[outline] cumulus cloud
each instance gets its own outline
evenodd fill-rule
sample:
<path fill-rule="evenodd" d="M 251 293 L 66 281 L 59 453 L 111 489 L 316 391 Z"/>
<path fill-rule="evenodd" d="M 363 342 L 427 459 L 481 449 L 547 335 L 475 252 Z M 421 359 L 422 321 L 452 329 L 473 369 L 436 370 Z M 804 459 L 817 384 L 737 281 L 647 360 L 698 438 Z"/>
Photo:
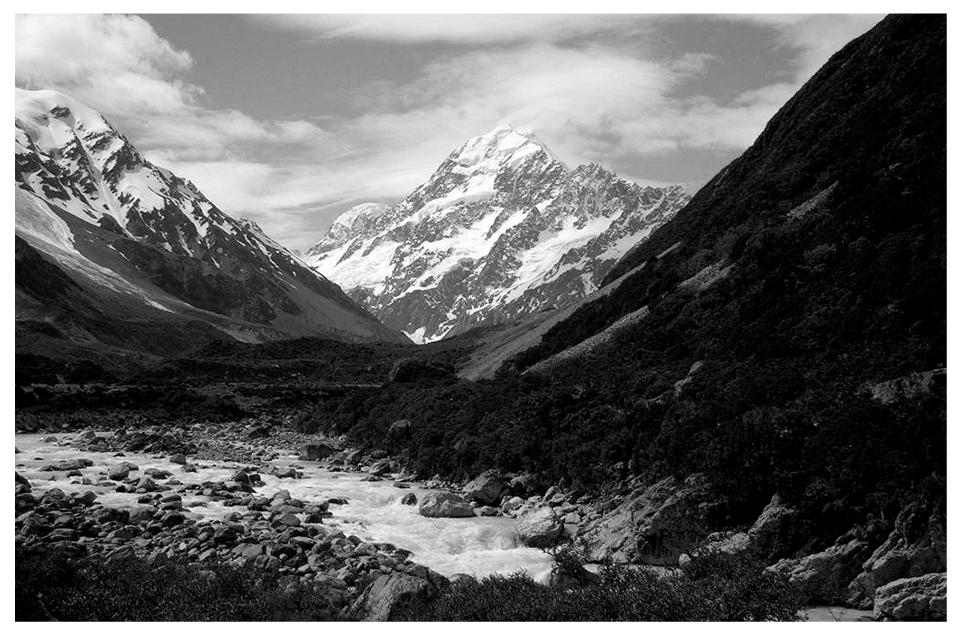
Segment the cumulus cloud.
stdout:
<path fill-rule="evenodd" d="M 184 79 L 195 62 L 189 52 L 177 49 L 157 34 L 151 25 L 140 17 L 125 15 L 18 15 L 16 20 L 15 77 L 18 87 L 60 90 L 101 111 L 146 149 L 162 149 L 164 156 L 172 158 L 231 158 L 243 144 L 304 144 L 321 142 L 329 137 L 322 129 L 308 121 L 260 121 L 236 110 L 210 108 L 204 104 L 204 89 Z"/>
<path fill-rule="evenodd" d="M 238 111 L 207 105 L 203 88 L 188 81 L 195 58 L 161 38 L 145 20 L 131 16 L 18 16 L 16 28 L 16 78 L 19 86 L 59 89 L 105 112 L 151 159 L 192 180 L 227 213 L 252 217 L 282 243 L 301 249 L 315 242 L 332 218 L 355 202 L 399 200 L 425 179 L 456 146 L 504 121 L 533 131 L 567 163 L 594 161 L 641 181 L 659 181 L 636 166 L 675 160 L 685 152 L 736 153 L 750 144 L 771 116 L 832 53 L 878 20 L 871 16 L 721 16 L 711 19 L 771 30 L 779 47 L 791 54 L 793 73 L 725 97 L 683 90 L 691 81 L 709 74 L 717 56 L 694 47 L 655 55 L 646 39 L 648 20 L 617 16 L 455 16 L 251 16 L 253 22 L 298 33 L 307 41 L 318 38 L 326 45 L 337 39 L 392 41 L 399 47 L 445 42 L 447 53 L 419 67 L 413 80 L 372 82 L 352 88 L 352 113 L 324 119 L 323 128 L 308 120 L 263 121 Z"/>

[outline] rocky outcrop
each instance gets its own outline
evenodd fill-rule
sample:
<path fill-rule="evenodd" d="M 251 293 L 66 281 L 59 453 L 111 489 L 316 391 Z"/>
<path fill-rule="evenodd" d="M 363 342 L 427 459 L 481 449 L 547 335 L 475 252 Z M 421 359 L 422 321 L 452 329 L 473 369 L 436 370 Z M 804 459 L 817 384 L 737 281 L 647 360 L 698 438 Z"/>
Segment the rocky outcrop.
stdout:
<path fill-rule="evenodd" d="M 585 524 L 579 534 L 588 546 L 588 559 L 595 561 L 609 559 L 615 562 L 625 562 L 655 565 L 676 565 L 680 556 L 704 539 L 707 533 L 704 521 L 704 505 L 709 499 L 709 488 L 702 475 L 692 475 L 682 482 L 670 476 L 648 487 L 642 487 L 633 494 L 624 498 L 611 510 Z"/>
<path fill-rule="evenodd" d="M 450 492 L 442 491 L 425 493 L 421 498 L 419 504 L 419 513 L 426 517 L 449 517 L 454 518 L 471 517 L 475 515 L 471 506 L 461 497 Z"/>
<path fill-rule="evenodd" d="M 876 589 L 897 579 L 918 577 L 930 573 L 946 572 L 946 524 L 941 512 L 936 509 L 932 510 L 919 503 L 911 503 L 898 515 L 892 531 L 887 539 L 864 563 L 862 572 L 850 583 L 848 591 L 848 602 L 854 606 L 866 609 L 872 606 Z"/>
<path fill-rule="evenodd" d="M 697 551 L 719 551 L 727 553 L 742 553 L 768 561 L 774 561 L 792 552 L 803 537 L 799 521 L 799 511 L 785 504 L 779 495 L 775 494 L 747 532 L 717 532 L 709 535 Z"/>
<path fill-rule="evenodd" d="M 516 525 L 518 537 L 521 543 L 531 547 L 545 548 L 556 545 L 563 532 L 563 523 L 552 507 L 545 506 L 527 510 L 518 517 Z"/>
<path fill-rule="evenodd" d="M 863 562 L 870 556 L 869 544 L 860 540 L 855 539 L 842 543 L 836 544 L 823 551 L 794 559 L 784 559 L 766 569 L 769 571 L 783 574 L 807 596 L 810 602 L 818 604 L 841 604 L 846 600 L 847 588 L 851 581 L 862 569 Z"/>
<path fill-rule="evenodd" d="M 897 579 L 876 589 L 874 607 L 874 618 L 880 620 L 902 620 L 921 621 L 947 620 L 947 573 L 930 573 L 919 577 Z"/>

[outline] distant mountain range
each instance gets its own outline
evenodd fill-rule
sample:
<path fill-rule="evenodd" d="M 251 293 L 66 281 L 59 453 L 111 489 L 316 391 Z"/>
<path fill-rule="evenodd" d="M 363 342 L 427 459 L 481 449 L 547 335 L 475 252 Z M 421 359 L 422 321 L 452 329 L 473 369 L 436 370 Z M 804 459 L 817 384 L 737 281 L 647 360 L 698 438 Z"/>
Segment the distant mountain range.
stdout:
<path fill-rule="evenodd" d="M 446 158 L 427 181 L 394 206 L 371 203 L 356 206 L 337 218 L 321 241 L 304 253 L 305 261 L 337 284 L 391 328 L 403 330 L 414 342 L 423 343 L 458 334 L 478 325 L 510 321 L 542 310 L 568 305 L 594 291 L 619 259 L 680 210 L 690 197 L 680 186 L 653 187 L 634 184 L 592 163 L 569 169 L 534 136 L 504 124 L 463 144 Z"/>
<path fill-rule="evenodd" d="M 405 341 L 401 333 L 388 329 L 290 251 L 270 239 L 254 222 L 234 219 L 220 210 L 188 181 L 145 160 L 135 147 L 98 112 L 67 96 L 51 91 L 17 90 L 15 118 L 17 275 L 18 345 L 34 337 L 162 352 L 182 349 L 205 340 L 230 337 L 253 342 L 307 334 L 351 341 Z M 49 286 L 52 279 L 63 282 L 55 289 Z"/>

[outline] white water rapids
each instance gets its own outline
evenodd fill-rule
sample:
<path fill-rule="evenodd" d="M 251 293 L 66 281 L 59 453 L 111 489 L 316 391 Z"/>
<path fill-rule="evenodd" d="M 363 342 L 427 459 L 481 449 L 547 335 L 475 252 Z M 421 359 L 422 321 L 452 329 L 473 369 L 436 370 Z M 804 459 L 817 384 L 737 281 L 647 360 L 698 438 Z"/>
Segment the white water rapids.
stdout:
<path fill-rule="evenodd" d="M 464 573 L 480 577 L 496 573 L 506 574 L 525 569 L 533 579 L 544 580 L 552 565 L 552 558 L 540 550 L 518 546 L 514 519 L 505 517 L 427 518 L 420 515 L 416 506 L 401 505 L 399 500 L 410 491 L 421 497 L 427 490 L 413 486 L 408 489 L 395 488 L 391 481 L 365 482 L 363 473 L 329 472 L 291 455 L 271 462 L 280 466 L 295 464 L 305 473 L 302 479 L 282 479 L 261 473 L 264 484 L 256 488 L 257 495 L 269 497 L 278 490 L 287 489 L 294 498 L 310 501 L 336 497 L 349 499 L 346 505 L 330 505 L 334 517 L 324 519 L 324 525 L 372 542 L 388 542 L 412 552 L 412 559 L 445 575 Z M 89 452 L 43 440 L 50 435 L 16 434 L 16 448 L 22 452 L 15 457 L 18 472 L 29 479 L 34 492 L 41 494 L 48 489 L 59 488 L 67 493 L 93 491 L 104 506 L 122 508 L 136 507 L 140 494 L 114 492 L 115 486 L 82 485 L 77 477 L 67 478 L 64 472 L 41 472 L 44 466 L 60 461 L 81 458 L 91 459 L 94 465 L 80 470 L 96 484 L 109 467 L 128 461 L 139 466 L 140 472 L 153 467 L 171 472 L 174 478 L 185 484 L 227 480 L 241 464 L 221 461 L 192 461 L 198 468 L 196 473 L 183 472 L 165 456 L 131 453 L 118 458 L 111 452 Z M 218 519 L 233 511 L 246 511 L 241 507 L 227 507 L 196 492 L 182 492 L 184 512 L 195 519 Z M 61 442 L 74 435 L 55 435 Z"/>

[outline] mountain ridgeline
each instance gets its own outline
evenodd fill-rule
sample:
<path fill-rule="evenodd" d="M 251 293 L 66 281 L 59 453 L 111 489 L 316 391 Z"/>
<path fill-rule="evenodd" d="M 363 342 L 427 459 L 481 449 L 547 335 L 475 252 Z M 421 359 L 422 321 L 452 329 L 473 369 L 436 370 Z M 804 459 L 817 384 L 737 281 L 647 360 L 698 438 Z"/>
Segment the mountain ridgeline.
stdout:
<path fill-rule="evenodd" d="M 305 265 L 297 256 L 268 237 L 254 222 L 230 218 L 209 201 L 193 184 L 147 161 L 101 114 L 75 100 L 56 92 L 17 90 L 15 123 L 18 347 L 31 353 L 57 353 L 74 346 L 87 347 L 80 357 L 106 346 L 169 355 L 215 339 L 268 340 L 309 334 L 350 341 L 405 341 L 401 333 L 389 330 L 342 293 L 337 286 Z M 37 288 L 47 279 L 64 281 L 58 288 Z"/>
<path fill-rule="evenodd" d="M 397 205 L 365 204 L 352 208 L 335 220 L 325 237 L 303 255 L 306 261 L 339 285 L 387 325 L 402 330 L 418 344 L 456 335 L 476 326 L 496 324 L 571 303 L 594 291 L 620 257 L 671 217 L 690 198 L 680 186 L 659 187 L 641 186 L 627 181 L 594 164 L 569 169 L 534 136 L 504 125 L 466 142 L 446 158 L 428 180 Z"/>
<path fill-rule="evenodd" d="M 490 468 L 532 472 L 575 487 L 703 473 L 715 491 L 709 522 L 717 529 L 754 519 L 774 493 L 803 511 L 809 554 L 871 515 L 890 519 L 917 496 L 942 504 L 945 469 L 945 390 L 939 381 L 896 381 L 905 378 L 942 377 L 946 346 L 946 20 L 941 16 L 892 16 L 842 49 L 775 115 L 753 146 L 714 177 L 681 211 L 605 273 L 607 286 L 536 338 L 511 335 L 514 353 L 491 381 L 412 386 L 398 384 L 324 403 L 303 425 L 324 425 L 364 443 L 403 452 L 421 473 L 468 477 Z M 387 436 L 389 424 L 398 419 L 410 419 L 412 433 L 402 442 Z M 919 390 L 886 390 L 911 384 Z"/>

